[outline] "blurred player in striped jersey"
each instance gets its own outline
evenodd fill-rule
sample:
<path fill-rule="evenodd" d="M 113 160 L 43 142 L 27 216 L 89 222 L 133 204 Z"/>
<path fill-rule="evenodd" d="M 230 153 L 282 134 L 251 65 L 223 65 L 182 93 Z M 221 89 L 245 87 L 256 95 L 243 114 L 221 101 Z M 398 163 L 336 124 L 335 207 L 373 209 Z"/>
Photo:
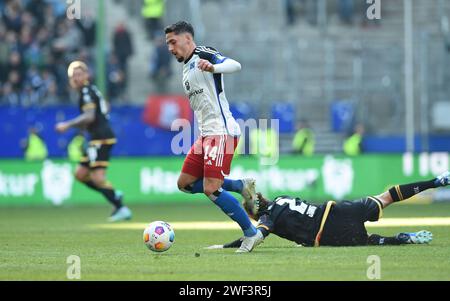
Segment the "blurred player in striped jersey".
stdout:
<path fill-rule="evenodd" d="M 254 179 L 232 180 L 226 178 L 230 172 L 231 164 L 240 134 L 239 126 L 231 114 L 224 90 L 223 74 L 240 71 L 241 67 L 240 63 L 230 58 L 225 57 L 214 48 L 202 46 L 197 46 L 194 40 L 194 30 L 191 24 L 181 21 L 165 28 L 166 40 L 169 50 L 183 66 L 183 86 L 199 125 L 200 137 L 191 148 L 186 157 L 177 183 L 180 190 L 189 193 L 203 193 L 219 207 L 240 226 L 244 234 L 243 242 L 237 251 L 239 253 L 251 252 L 263 239 L 262 233 L 254 227 L 240 203 L 229 191 L 241 193 L 245 198 L 256 199 Z"/>

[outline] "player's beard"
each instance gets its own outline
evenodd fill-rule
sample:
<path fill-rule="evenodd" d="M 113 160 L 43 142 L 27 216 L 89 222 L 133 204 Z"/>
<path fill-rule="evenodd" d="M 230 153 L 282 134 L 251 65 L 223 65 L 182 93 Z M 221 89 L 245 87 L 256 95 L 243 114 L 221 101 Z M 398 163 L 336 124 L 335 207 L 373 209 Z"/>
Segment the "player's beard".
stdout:
<path fill-rule="evenodd" d="M 177 61 L 180 63 L 184 61 L 184 58 L 182 57 L 178 57 L 180 58 L 176 57 Z"/>

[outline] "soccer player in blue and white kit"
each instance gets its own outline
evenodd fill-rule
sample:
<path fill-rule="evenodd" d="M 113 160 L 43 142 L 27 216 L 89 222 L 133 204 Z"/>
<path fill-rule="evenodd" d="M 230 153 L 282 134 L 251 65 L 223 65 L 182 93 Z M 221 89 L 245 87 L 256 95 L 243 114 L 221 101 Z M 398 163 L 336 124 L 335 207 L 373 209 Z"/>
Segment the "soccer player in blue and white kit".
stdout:
<path fill-rule="evenodd" d="M 200 137 L 191 148 L 185 159 L 181 173 L 177 183 L 180 190 L 189 193 L 203 193 L 219 207 L 222 211 L 239 224 L 244 234 L 243 242 L 237 252 L 241 253 L 250 252 L 263 241 L 263 234 L 253 226 L 249 217 L 239 202 L 229 191 L 241 193 L 246 198 L 256 199 L 254 179 L 236 180 L 224 179 L 230 172 L 231 163 L 240 135 L 240 128 L 230 112 L 228 102 L 224 93 L 223 74 L 240 71 L 241 65 L 237 61 L 223 56 L 214 48 L 202 46 L 197 46 L 194 40 L 194 30 L 191 24 L 184 21 L 180 21 L 165 28 L 166 40 L 169 50 L 183 66 L 183 85 L 186 94 L 189 98 L 191 106 L 198 121 L 200 132 Z"/>

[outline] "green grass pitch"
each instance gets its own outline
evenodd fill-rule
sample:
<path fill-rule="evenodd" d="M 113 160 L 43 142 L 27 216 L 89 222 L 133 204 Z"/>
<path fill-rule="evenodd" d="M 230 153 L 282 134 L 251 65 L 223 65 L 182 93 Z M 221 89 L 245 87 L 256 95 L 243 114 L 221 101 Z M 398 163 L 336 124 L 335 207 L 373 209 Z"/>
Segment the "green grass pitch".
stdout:
<path fill-rule="evenodd" d="M 368 256 L 375 255 L 380 257 L 381 280 L 450 280 L 450 226 L 430 226 L 371 228 L 372 232 L 387 235 L 403 231 L 427 229 L 433 232 L 435 238 L 430 245 L 412 245 L 393 247 L 349 247 L 333 248 L 329 247 L 311 248 L 295 247 L 294 243 L 270 235 L 263 244 L 249 254 L 235 254 L 233 250 L 203 250 L 204 246 L 228 242 L 240 236 L 240 230 L 175 230 L 175 243 L 169 251 L 160 254 L 150 252 L 144 245 L 142 239 L 143 229 L 106 229 L 94 226 L 105 222 L 110 209 L 101 205 L 94 207 L 64 207 L 60 208 L 44 207 L 0 207 L 0 280 L 67 280 L 67 256 L 78 255 L 81 261 L 81 280 L 285 280 L 368 280 L 367 271 L 370 265 L 367 261 Z M 134 213 L 133 222 L 145 223 L 156 220 L 164 220 L 168 222 L 193 221 L 227 221 L 227 217 L 217 208 L 211 204 L 166 204 L 130 206 Z M 450 217 L 450 204 L 429 205 L 393 205 L 385 211 L 384 217 Z"/>

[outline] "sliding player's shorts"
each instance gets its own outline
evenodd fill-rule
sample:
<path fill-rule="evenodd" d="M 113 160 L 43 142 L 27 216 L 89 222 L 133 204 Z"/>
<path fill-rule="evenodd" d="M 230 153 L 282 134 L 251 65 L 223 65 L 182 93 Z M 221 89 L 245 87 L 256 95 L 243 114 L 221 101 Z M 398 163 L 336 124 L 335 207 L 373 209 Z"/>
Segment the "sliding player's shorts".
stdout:
<path fill-rule="evenodd" d="M 366 245 L 368 237 L 367 231 L 364 224 L 367 221 L 378 221 L 382 214 L 382 202 L 374 197 L 367 197 L 354 201 L 346 201 L 338 202 L 333 206 L 327 219 L 324 228 L 320 241 L 320 246 L 347 246 Z"/>
<path fill-rule="evenodd" d="M 186 157 L 183 165 L 182 172 L 193 176 L 197 178 L 212 178 L 223 179 L 229 175 L 233 156 L 239 140 L 240 138 L 226 135 L 217 135 L 211 136 L 200 137 L 192 146 Z"/>

